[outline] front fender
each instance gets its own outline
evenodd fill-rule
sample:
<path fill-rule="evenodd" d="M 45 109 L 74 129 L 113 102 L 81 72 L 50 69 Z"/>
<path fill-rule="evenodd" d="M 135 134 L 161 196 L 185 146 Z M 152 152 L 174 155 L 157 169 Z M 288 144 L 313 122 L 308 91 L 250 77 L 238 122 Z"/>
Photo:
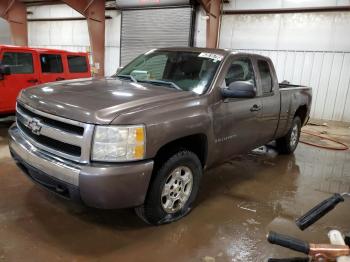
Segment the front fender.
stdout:
<path fill-rule="evenodd" d="M 188 136 L 198 134 L 203 134 L 207 136 L 208 140 L 212 139 L 212 129 L 211 122 L 212 114 L 208 111 L 209 109 L 207 98 L 198 96 L 188 98 L 175 101 L 170 103 L 136 112 L 131 112 L 117 117 L 113 123 L 114 124 L 144 124 L 146 127 L 146 158 L 150 159 L 153 158 L 161 147 L 177 139 Z"/>

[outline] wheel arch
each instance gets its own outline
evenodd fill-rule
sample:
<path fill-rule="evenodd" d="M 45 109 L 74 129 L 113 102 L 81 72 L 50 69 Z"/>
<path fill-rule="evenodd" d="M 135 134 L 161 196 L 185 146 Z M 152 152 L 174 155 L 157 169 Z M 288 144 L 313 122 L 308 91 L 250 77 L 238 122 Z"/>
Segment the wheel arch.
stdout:
<path fill-rule="evenodd" d="M 205 165 L 207 160 L 208 148 L 208 140 L 206 135 L 202 133 L 197 133 L 199 134 L 195 134 L 179 138 L 171 141 L 160 147 L 156 154 L 154 159 L 155 165 L 155 170 L 162 163 L 172 155 L 181 150 L 188 150 L 196 154 L 200 161 L 203 168 Z"/>
<path fill-rule="evenodd" d="M 308 108 L 307 105 L 302 105 L 298 107 L 294 115 L 293 120 L 297 115 L 301 120 L 302 126 L 306 124 Z"/>

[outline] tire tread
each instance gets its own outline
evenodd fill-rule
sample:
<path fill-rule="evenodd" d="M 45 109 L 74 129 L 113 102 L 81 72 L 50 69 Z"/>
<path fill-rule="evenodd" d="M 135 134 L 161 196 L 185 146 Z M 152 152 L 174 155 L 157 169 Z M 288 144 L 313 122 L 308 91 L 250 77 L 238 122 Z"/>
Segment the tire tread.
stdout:
<path fill-rule="evenodd" d="M 161 164 L 158 170 L 154 170 L 153 176 L 144 204 L 140 206 L 135 208 L 135 213 L 144 221 L 149 224 L 157 225 L 169 223 L 173 222 L 181 218 L 189 213 L 191 209 L 191 205 L 195 198 L 197 194 L 198 190 L 200 177 L 202 176 L 202 172 L 201 163 L 199 159 L 196 154 L 191 151 L 187 150 L 180 150 L 171 156 Z M 185 206 L 185 210 L 181 210 L 174 214 L 167 214 L 158 209 L 162 209 L 159 206 L 159 193 L 160 189 L 159 185 L 161 185 L 163 180 L 166 179 L 167 171 L 171 169 L 174 165 L 182 161 L 192 161 L 194 166 L 196 167 L 199 175 L 197 184 L 197 188 L 193 187 L 194 197 L 191 195 L 188 201 Z M 160 216 L 161 213 L 165 213 L 163 217 Z M 194 169 L 192 170 L 194 177 L 195 175 Z"/>
<path fill-rule="evenodd" d="M 278 152 L 281 154 L 286 154 L 284 155 L 292 154 L 295 150 L 298 144 L 300 136 L 301 124 L 301 120 L 299 116 L 297 116 L 293 119 L 291 127 L 288 132 L 285 136 L 278 139 L 276 139 L 276 143 Z M 290 137 L 292 130 L 293 127 L 296 122 L 298 125 L 298 130 L 299 134 L 298 136 L 298 140 L 295 147 L 293 148 L 290 147 Z"/>

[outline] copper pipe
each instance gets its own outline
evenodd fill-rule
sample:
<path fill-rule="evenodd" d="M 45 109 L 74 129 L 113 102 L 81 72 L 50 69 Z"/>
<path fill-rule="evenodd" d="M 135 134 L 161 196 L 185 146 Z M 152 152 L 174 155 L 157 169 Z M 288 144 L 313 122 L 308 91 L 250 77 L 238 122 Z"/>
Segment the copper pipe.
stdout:
<path fill-rule="evenodd" d="M 350 250 L 348 246 L 344 245 L 340 245 L 322 244 L 310 244 L 310 248 L 309 255 L 316 259 L 314 260 L 317 261 L 335 261 L 337 257 L 342 256 L 349 256 L 350 254 Z"/>

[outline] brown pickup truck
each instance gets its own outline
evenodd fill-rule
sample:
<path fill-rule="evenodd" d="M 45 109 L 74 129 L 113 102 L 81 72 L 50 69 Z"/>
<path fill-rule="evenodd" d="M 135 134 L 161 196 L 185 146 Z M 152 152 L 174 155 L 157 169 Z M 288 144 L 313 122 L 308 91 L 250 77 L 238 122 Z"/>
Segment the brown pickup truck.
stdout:
<path fill-rule="evenodd" d="M 191 209 L 196 198 L 203 171 L 227 160 L 237 154 L 243 153 L 274 140 L 280 153 L 291 154 L 298 144 L 301 127 L 308 121 L 311 103 L 311 88 L 278 83 L 274 67 L 269 58 L 258 55 L 232 52 L 227 50 L 192 48 L 165 48 L 150 51 L 138 57 L 109 78 L 64 81 L 42 85 L 22 91 L 17 100 L 17 121 L 9 130 L 11 154 L 18 164 L 33 181 L 65 198 L 79 200 L 89 206 L 108 209 L 134 207 L 138 215 L 148 223 L 161 224 L 174 221 L 186 215 Z"/>

